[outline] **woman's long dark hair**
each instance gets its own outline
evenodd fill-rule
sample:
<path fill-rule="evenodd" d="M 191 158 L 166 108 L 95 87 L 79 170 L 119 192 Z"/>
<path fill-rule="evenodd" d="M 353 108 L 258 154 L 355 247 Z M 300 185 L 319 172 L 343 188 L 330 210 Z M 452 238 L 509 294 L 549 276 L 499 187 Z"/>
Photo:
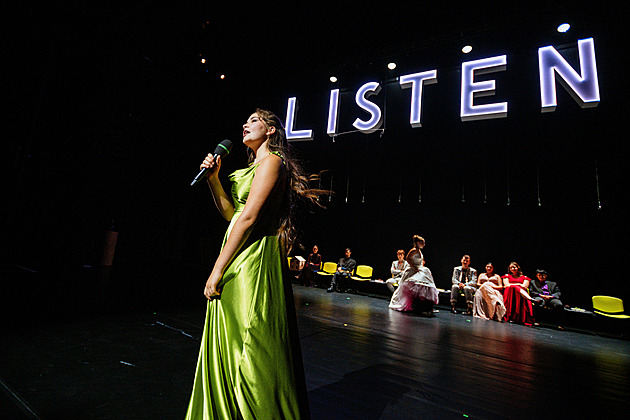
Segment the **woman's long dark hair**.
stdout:
<path fill-rule="evenodd" d="M 282 123 L 278 117 L 270 111 L 264 109 L 256 108 L 255 113 L 264 123 L 268 127 L 274 127 L 275 131 L 269 136 L 267 147 L 270 152 L 276 152 L 280 154 L 284 161 L 286 170 L 289 196 L 288 199 L 288 204 L 281 215 L 277 236 L 281 245 L 288 256 L 292 248 L 297 236 L 297 231 L 294 224 L 296 206 L 299 201 L 305 201 L 323 207 L 317 199 L 320 195 L 329 194 L 327 190 L 310 188 L 309 182 L 318 180 L 318 175 L 313 175 L 307 176 L 300 164 L 292 155 L 286 137 L 286 133 Z M 248 148 L 248 162 L 252 163 L 255 158 L 253 151 Z"/>

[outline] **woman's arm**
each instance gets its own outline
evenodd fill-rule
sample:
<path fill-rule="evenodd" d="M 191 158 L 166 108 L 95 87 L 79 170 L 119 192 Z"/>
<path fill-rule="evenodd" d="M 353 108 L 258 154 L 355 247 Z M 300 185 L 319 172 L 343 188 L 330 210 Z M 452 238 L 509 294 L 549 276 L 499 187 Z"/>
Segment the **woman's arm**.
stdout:
<path fill-rule="evenodd" d="M 483 276 L 487 278 L 487 274 L 486 276 L 485 273 L 483 273 L 477 277 L 476 287 L 481 287 L 484 282 L 481 281 Z M 485 280 L 488 281 L 490 281 L 490 279 Z"/>
<path fill-rule="evenodd" d="M 208 178 L 208 184 L 210 188 L 217 208 L 223 217 L 229 222 L 233 216 L 234 212 L 234 206 L 232 201 L 227 195 L 224 190 L 218 178 Z"/>
<path fill-rule="evenodd" d="M 316 267 L 319 268 L 321 260 L 319 255 L 315 256 L 314 254 L 310 254 L 308 258 L 308 265 L 312 267 Z"/>
<path fill-rule="evenodd" d="M 218 177 L 218 175 L 221 165 L 221 158 L 219 155 L 215 161 L 213 154 L 208 154 L 201 165 L 199 169 L 210 168 L 209 174 L 206 179 L 211 191 L 216 206 L 220 213 L 226 220 L 230 221 L 234 213 L 234 206 L 232 201 L 225 192 Z"/>
<path fill-rule="evenodd" d="M 280 180 L 284 171 L 284 167 L 281 158 L 275 155 L 270 155 L 262 160 L 257 168 L 247 200 L 242 213 L 234 224 L 231 231 L 208 279 L 204 292 L 207 298 L 216 297 L 219 292 L 216 288 L 225 270 L 243 244 L 248 238 L 254 225 L 257 221 L 264 208 L 265 203 Z"/>
<path fill-rule="evenodd" d="M 397 261 L 394 261 L 391 266 L 390 271 L 392 278 L 396 277 L 397 273 L 398 275 L 400 271 L 396 268 L 396 265 Z"/>
<path fill-rule="evenodd" d="M 410 250 L 405 258 L 409 265 L 415 268 L 415 267 L 411 258 L 414 254 L 418 252 L 416 248 L 415 247 Z"/>
<path fill-rule="evenodd" d="M 503 282 L 502 278 L 498 275 L 495 274 L 496 277 L 498 277 L 498 281 L 496 285 L 493 281 L 492 283 L 492 287 L 497 290 L 502 290 L 505 288 Z"/>
<path fill-rule="evenodd" d="M 527 289 L 529 288 L 530 280 L 528 277 L 524 276 L 523 278 L 523 282 L 521 283 L 521 287 L 525 289 Z"/>

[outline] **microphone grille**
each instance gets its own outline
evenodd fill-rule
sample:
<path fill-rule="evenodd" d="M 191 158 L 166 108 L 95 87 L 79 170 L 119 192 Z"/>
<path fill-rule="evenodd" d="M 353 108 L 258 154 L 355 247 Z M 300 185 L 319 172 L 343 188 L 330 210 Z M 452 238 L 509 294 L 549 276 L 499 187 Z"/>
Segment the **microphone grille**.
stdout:
<path fill-rule="evenodd" d="M 216 155 L 225 156 L 229 154 L 233 146 L 232 142 L 228 139 L 224 139 L 221 143 L 218 144 L 215 150 L 214 154 Z"/>

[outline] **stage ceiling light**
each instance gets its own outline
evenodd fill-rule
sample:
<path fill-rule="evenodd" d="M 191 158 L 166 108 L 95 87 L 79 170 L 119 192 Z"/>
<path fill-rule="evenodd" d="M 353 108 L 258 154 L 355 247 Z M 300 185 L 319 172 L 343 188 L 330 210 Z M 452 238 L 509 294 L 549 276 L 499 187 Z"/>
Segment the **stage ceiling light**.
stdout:
<path fill-rule="evenodd" d="M 565 33 L 569 31 L 570 27 L 570 24 L 566 23 L 563 23 L 557 27 L 557 31 L 561 33 Z"/>
<path fill-rule="evenodd" d="M 462 52 L 466 54 L 470 53 L 472 50 L 472 46 L 468 45 L 467 45 L 462 48 Z"/>
<path fill-rule="evenodd" d="M 202 64 L 205 64 L 206 63 L 206 59 L 204 58 L 202 58 L 201 61 Z"/>
<path fill-rule="evenodd" d="M 220 79 L 225 79 L 225 75 L 223 74 L 221 74 L 220 77 Z"/>
<path fill-rule="evenodd" d="M 333 76 L 331 76 L 329 80 L 334 83 L 336 83 L 338 81 L 337 77 Z"/>
<path fill-rule="evenodd" d="M 390 64 L 389 62 L 387 66 L 388 68 L 388 69 L 392 70 L 396 68 L 396 63 L 392 62 L 390 62 Z"/>

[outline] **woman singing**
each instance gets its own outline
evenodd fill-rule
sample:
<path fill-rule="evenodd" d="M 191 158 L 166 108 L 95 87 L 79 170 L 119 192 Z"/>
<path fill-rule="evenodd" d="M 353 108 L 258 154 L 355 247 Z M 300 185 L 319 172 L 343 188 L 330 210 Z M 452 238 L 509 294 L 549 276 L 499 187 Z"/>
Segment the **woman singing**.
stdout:
<path fill-rule="evenodd" d="M 297 198 L 302 197 L 314 202 L 320 191 L 309 189 L 307 180 L 299 166 L 289 155 L 284 128 L 278 118 L 269 111 L 257 109 L 243 126 L 243 143 L 247 146 L 250 159 L 249 167 L 235 171 L 228 177 L 232 181 L 231 198 L 222 188 L 218 175 L 221 165 L 220 157 L 215 160 L 209 153 L 200 168 L 209 168 L 207 180 L 217 208 L 224 218 L 230 221 L 221 250 L 205 286 L 204 294 L 209 300 L 194 384 L 186 419 L 211 419 L 310 418 L 303 368 L 298 338 L 291 284 L 283 275 L 287 255 L 295 235 L 290 216 L 291 208 Z"/>

